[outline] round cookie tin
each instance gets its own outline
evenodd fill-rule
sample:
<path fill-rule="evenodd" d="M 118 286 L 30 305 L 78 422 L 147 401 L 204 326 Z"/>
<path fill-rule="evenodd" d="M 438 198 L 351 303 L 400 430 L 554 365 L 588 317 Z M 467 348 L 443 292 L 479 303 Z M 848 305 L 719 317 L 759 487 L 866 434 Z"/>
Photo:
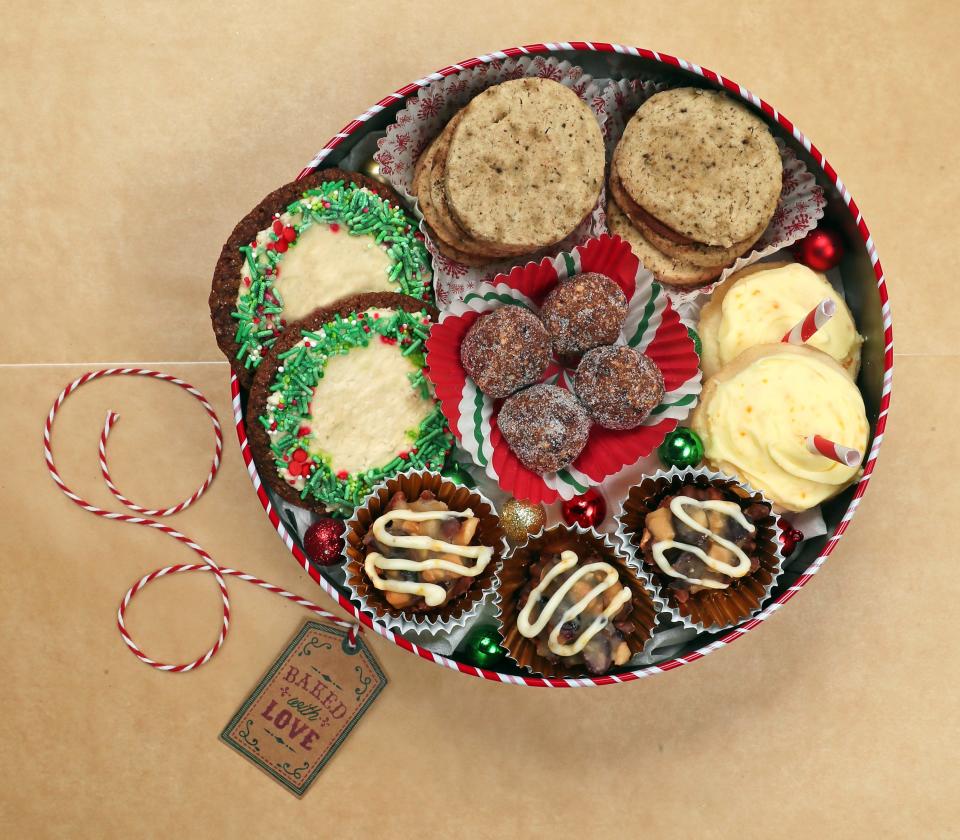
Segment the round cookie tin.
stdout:
<path fill-rule="evenodd" d="M 528 55 L 549 55 L 578 65 L 595 78 L 645 76 L 674 85 L 690 85 L 722 89 L 759 109 L 776 137 L 788 144 L 813 172 L 826 195 L 825 221 L 840 231 L 851 248 L 839 268 L 846 297 L 865 340 L 859 383 L 871 428 L 870 447 L 859 482 L 821 509 L 827 526 L 827 534 L 805 542 L 799 555 L 791 559 L 790 569 L 781 576 L 768 605 L 752 619 L 734 629 L 713 634 L 701 633 L 678 649 L 668 648 L 669 654 L 642 668 L 599 677 L 545 678 L 522 673 L 491 671 L 435 653 L 380 625 L 356 609 L 326 571 L 311 563 L 272 503 L 252 459 L 244 419 L 246 397 L 235 376 L 230 377 L 234 418 L 242 455 L 258 497 L 270 521 L 296 560 L 339 605 L 357 620 L 404 649 L 430 661 L 468 675 L 499 682 L 538 687 L 589 687 L 629 682 L 681 667 L 741 638 L 773 615 L 807 584 L 837 546 L 866 491 L 878 457 L 890 404 L 893 362 L 892 324 L 887 289 L 873 239 L 849 190 L 819 150 L 786 116 L 735 82 L 691 62 L 651 50 L 598 42 L 568 42 L 526 45 L 480 56 L 447 67 L 402 87 L 370 107 L 335 134 L 297 177 L 303 177 L 321 166 L 336 165 L 371 132 L 383 131 L 412 94 L 433 82 L 496 61 Z"/>

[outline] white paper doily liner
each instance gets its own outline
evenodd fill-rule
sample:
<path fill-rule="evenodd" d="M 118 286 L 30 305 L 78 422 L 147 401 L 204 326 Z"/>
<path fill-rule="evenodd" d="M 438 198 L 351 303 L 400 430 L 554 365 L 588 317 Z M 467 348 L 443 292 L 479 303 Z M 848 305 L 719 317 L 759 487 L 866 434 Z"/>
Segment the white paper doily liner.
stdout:
<path fill-rule="evenodd" d="M 751 251 L 740 257 L 714 281 L 702 287 L 688 290 L 677 287 L 664 286 L 679 310 L 681 304 L 698 300 L 702 301 L 732 274 L 795 243 L 816 227 L 824 213 L 825 197 L 814 176 L 792 150 L 780 138 L 775 138 L 783 165 L 783 185 L 777 208 L 769 225 Z M 608 147 L 608 153 L 611 157 L 629 119 L 646 99 L 669 86 L 640 79 L 631 79 L 607 83 L 601 97 L 607 118 L 604 126 Z"/>
<path fill-rule="evenodd" d="M 603 130 L 605 121 L 605 107 L 601 87 L 578 66 L 553 58 L 538 55 L 483 63 L 465 71 L 436 80 L 409 99 L 378 143 L 378 150 L 374 156 L 380 166 L 380 172 L 414 208 L 428 249 L 433 257 L 434 287 L 438 305 L 442 308 L 480 283 L 491 280 L 497 273 L 506 273 L 514 265 L 565 251 L 605 231 L 603 208 L 605 204 L 604 188 L 595 208 L 570 236 L 550 248 L 517 258 L 502 260 L 480 267 L 469 267 L 448 258 L 439 252 L 427 230 L 415 198 L 411 192 L 413 172 L 416 160 L 432 139 L 437 136 L 452 116 L 480 92 L 501 82 L 524 77 L 548 78 L 567 86 L 591 107 Z"/>

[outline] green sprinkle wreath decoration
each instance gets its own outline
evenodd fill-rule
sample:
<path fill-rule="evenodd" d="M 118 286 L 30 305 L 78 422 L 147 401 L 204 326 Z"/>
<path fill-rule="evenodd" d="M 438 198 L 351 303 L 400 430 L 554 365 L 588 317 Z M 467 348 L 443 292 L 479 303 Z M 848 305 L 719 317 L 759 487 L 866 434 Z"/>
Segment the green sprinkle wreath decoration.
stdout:
<path fill-rule="evenodd" d="M 324 183 L 316 188 L 306 190 L 301 198 L 289 205 L 283 214 L 276 214 L 271 227 L 259 233 L 254 241 L 240 249 L 245 259 L 237 305 L 231 316 L 238 322 L 235 337 L 238 348 L 236 357 L 247 369 L 258 366 L 266 349 L 271 348 L 287 322 L 282 318 L 283 302 L 273 283 L 279 265 L 288 249 L 295 248 L 301 234 L 313 224 L 327 224 L 335 231 L 343 224 L 351 236 L 372 236 L 376 245 L 383 246 L 393 262 L 387 276 L 398 287 L 396 291 L 425 301 L 431 297 L 431 277 L 429 253 L 417 235 L 413 222 L 402 209 L 364 187 L 339 180 Z"/>
<path fill-rule="evenodd" d="M 438 401 L 416 430 L 410 430 L 410 447 L 383 466 L 358 473 L 334 472 L 328 457 L 309 452 L 306 447 L 312 435 L 309 407 L 315 388 L 323 377 L 328 359 L 378 340 L 397 345 L 415 368 L 408 375 L 411 386 L 426 400 L 432 395 L 423 373 L 425 362 L 423 346 L 429 332 L 430 320 L 425 311 L 414 313 L 396 311 L 389 315 L 361 313 L 344 318 L 339 316 L 316 331 L 301 330 L 302 340 L 278 357 L 280 363 L 267 400 L 266 412 L 258 418 L 270 438 L 274 462 L 280 476 L 300 492 L 301 499 L 314 498 L 334 511 L 349 515 L 374 487 L 385 479 L 407 468 L 439 470 L 454 441 Z"/>

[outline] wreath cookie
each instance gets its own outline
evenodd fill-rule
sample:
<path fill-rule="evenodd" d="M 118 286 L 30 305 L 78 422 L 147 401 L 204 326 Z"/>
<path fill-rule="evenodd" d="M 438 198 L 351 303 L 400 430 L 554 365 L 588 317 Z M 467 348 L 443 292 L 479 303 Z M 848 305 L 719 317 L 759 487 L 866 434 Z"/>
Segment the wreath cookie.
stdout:
<path fill-rule="evenodd" d="M 251 450 L 261 476 L 277 494 L 291 503 L 316 511 L 350 515 L 375 485 L 411 467 L 439 471 L 454 439 L 424 373 L 424 345 L 436 310 L 411 297 L 392 293 L 370 293 L 343 299 L 331 307 L 317 311 L 284 332 L 256 371 L 247 408 L 247 426 Z"/>
<path fill-rule="evenodd" d="M 218 345 L 229 360 L 242 385 L 248 387 L 267 350 L 274 345 L 285 326 L 344 297 L 366 292 L 399 292 L 427 302 L 432 298 L 429 254 L 418 237 L 414 220 L 402 209 L 399 197 L 388 187 L 359 174 L 329 168 L 286 185 L 271 193 L 240 221 L 223 248 L 215 270 L 210 298 L 211 316 Z"/>

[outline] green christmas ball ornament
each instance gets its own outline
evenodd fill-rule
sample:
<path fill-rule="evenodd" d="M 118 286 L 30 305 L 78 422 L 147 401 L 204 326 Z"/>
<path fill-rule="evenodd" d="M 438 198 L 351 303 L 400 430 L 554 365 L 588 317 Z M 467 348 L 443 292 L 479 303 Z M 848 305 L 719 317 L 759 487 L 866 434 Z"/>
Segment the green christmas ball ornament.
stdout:
<path fill-rule="evenodd" d="M 475 665 L 480 668 L 489 669 L 495 668 L 507 654 L 500 644 L 500 636 L 498 630 L 493 625 L 481 625 L 473 630 L 468 634 L 464 643 L 464 650 L 466 657 Z"/>
<path fill-rule="evenodd" d="M 697 466 L 702 460 L 704 455 L 704 447 L 699 435 L 691 429 L 686 427 L 677 427 L 676 429 L 668 433 L 657 451 L 660 459 L 667 468 L 674 467 L 681 468 Z"/>
<path fill-rule="evenodd" d="M 694 345 L 694 349 L 698 356 L 702 356 L 702 343 L 699 334 L 692 327 L 688 327 L 687 330 L 688 334 Z"/>
<path fill-rule="evenodd" d="M 475 488 L 476 484 L 472 477 L 462 465 L 454 461 L 449 461 L 440 472 L 442 476 L 455 483 L 471 488 Z"/>

